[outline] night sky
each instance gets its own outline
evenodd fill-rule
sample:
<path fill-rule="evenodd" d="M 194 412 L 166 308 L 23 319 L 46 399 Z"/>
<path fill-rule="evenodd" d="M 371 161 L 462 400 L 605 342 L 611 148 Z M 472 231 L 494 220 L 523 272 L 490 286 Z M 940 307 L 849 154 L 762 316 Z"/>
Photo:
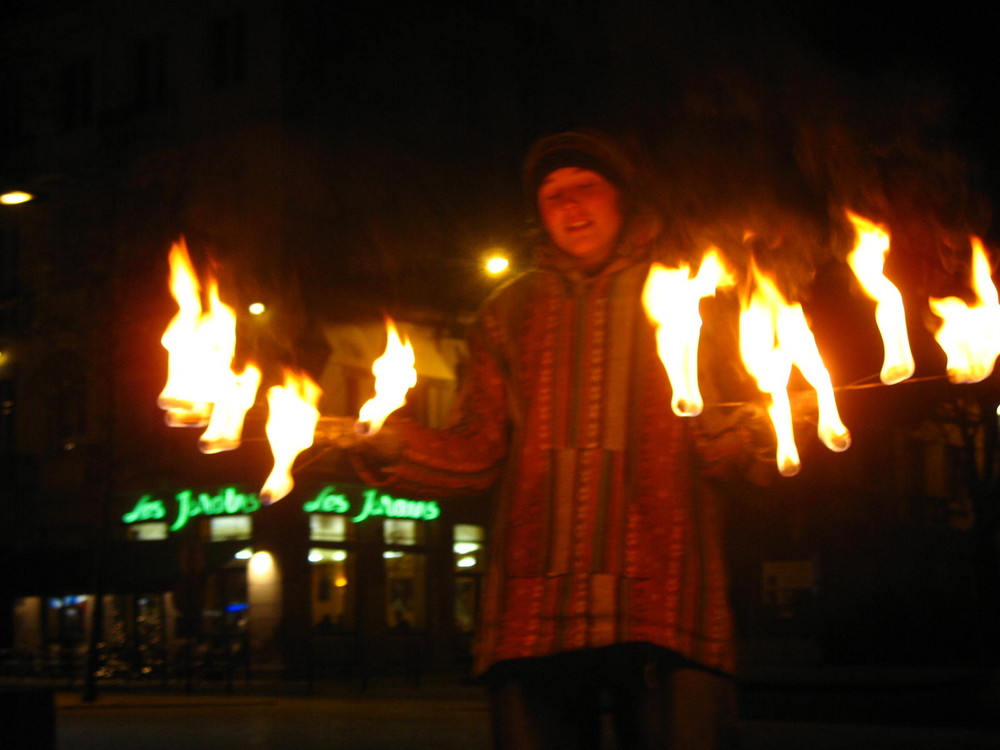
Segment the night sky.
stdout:
<path fill-rule="evenodd" d="M 469 268 L 490 244 L 518 248 L 526 212 L 519 184 L 520 160 L 532 140 L 547 133 L 583 125 L 607 130 L 635 144 L 645 153 L 658 203 L 668 215 L 704 226 L 758 221 L 804 237 L 803 264 L 814 267 L 846 251 L 844 229 L 830 218 L 845 204 L 899 229 L 899 246 L 907 235 L 945 234 L 953 246 L 969 233 L 997 234 L 990 195 L 1000 195 L 1000 158 L 993 147 L 996 60 L 993 32 L 983 20 L 956 4 L 927 10 L 897 3 L 855 10 L 842 3 L 577 2 L 437 3 L 384 6 L 346 2 L 321 4 L 302 31 L 301 72 L 308 81 L 322 80 L 331 94 L 301 102 L 302 109 L 343 141 L 345 183 L 335 200 L 345 217 L 345 243 L 364 248 L 370 268 L 397 298 L 426 298 L 442 278 L 469 291 L 459 303 L 472 306 L 484 293 Z M 435 270 L 421 290 L 417 263 L 428 263 Z M 939 252 L 934 241 L 909 250 L 930 257 Z M 322 259 L 306 274 L 321 287 Z"/>
<path fill-rule="evenodd" d="M 301 290 L 307 319 L 336 307 L 335 288 L 378 293 L 378 302 L 391 308 L 417 302 L 467 311 L 479 305 L 492 285 L 478 268 L 484 250 L 501 245 L 526 260 L 525 221 L 528 209 L 518 175 L 528 145 L 542 135 L 579 126 L 608 130 L 644 152 L 654 201 L 669 221 L 702 238 L 740 236 L 749 227 L 768 240 L 776 265 L 787 267 L 791 285 L 844 254 L 849 238 L 841 211 L 846 205 L 893 228 L 895 261 L 916 294 L 952 292 L 943 269 L 963 269 L 944 256 L 968 254 L 968 232 L 999 237 L 993 205 L 1000 192 L 1000 153 L 994 146 L 997 60 L 993 26 L 959 2 L 927 9 L 904 3 L 738 2 L 606 0 L 385 3 L 356 0 L 299 0 L 282 4 L 284 120 L 299 138 L 281 157 L 314 181 L 285 187 L 300 236 L 284 240 L 285 271 L 292 279 L 273 294 L 287 300 Z M 196 40 L 214 13 L 231 13 L 240 3 L 191 13 L 191 29 L 170 32 Z M 116 23 L 111 1 L 53 3 Z M 213 228 L 177 226 L 195 244 Z M 251 25 L 246 44 L 249 71 L 259 42 Z M 253 268 L 232 273 L 264 283 L 269 274 Z M 42 13 L 45 2 L 12 3 Z M 248 2 L 248 14 L 268 5 Z"/>

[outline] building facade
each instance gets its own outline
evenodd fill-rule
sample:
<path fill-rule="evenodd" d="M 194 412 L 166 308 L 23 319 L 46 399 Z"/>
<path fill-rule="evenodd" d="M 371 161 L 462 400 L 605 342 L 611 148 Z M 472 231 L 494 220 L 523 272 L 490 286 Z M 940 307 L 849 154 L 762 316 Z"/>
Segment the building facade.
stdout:
<path fill-rule="evenodd" d="M 38 195 L 33 203 L 0 207 L 0 563 L 0 644 L 8 670 L 81 674 L 86 656 L 98 653 L 100 674 L 231 674 L 240 668 L 329 675 L 461 666 L 468 654 L 483 558 L 489 551 L 489 499 L 402 498 L 359 483 L 344 457 L 319 445 L 301 458 L 291 496 L 264 508 L 255 496 L 270 463 L 260 404 L 250 411 L 244 447 L 215 457 L 198 454 L 197 431 L 167 429 L 155 401 L 166 379 L 166 355 L 158 340 L 175 309 L 167 290 L 167 248 L 186 235 L 199 269 L 216 268 L 224 300 L 238 310 L 239 359 L 265 363 L 271 381 L 285 364 L 309 372 L 323 388 L 322 414 L 352 416 L 371 390 L 370 366 L 385 342 L 381 312 L 388 309 L 415 339 L 420 382 L 407 407 L 415 418 L 441 425 L 462 367 L 462 325 L 491 287 L 472 266 L 481 248 L 516 234 L 493 213 L 472 214 L 468 200 L 439 196 L 441 182 L 489 184 L 492 204 L 517 200 L 516 157 L 509 173 L 471 174 L 464 161 L 474 148 L 496 148 L 511 154 L 533 118 L 502 71 L 509 53 L 506 30 L 479 28 L 468 17 L 414 18 L 391 33 L 327 0 L 218 0 L 157 6 L 120 0 L 19 0 L 0 8 L 0 190 L 18 186 Z M 977 521 L 998 515 L 981 498 L 996 500 L 996 395 L 987 382 L 965 406 L 935 390 L 854 391 L 843 395 L 842 411 L 855 443 L 846 455 L 828 455 L 803 434 L 803 472 L 762 489 L 738 482 L 726 488 L 734 600 L 744 652 L 768 661 L 918 657 L 937 642 L 962 646 L 979 592 L 972 551 L 995 544 L 995 521 L 977 543 Z M 477 114 L 458 95 L 464 75 L 492 94 L 490 111 Z M 866 355 L 857 317 L 833 326 L 849 331 L 839 362 Z M 421 66 L 378 67 L 371 61 L 425 46 Z M 447 40 L 457 34 L 479 37 L 494 54 L 453 52 Z M 477 124 L 441 142 L 441 117 Z M 258 299 L 269 311 L 260 317 L 243 312 Z"/>

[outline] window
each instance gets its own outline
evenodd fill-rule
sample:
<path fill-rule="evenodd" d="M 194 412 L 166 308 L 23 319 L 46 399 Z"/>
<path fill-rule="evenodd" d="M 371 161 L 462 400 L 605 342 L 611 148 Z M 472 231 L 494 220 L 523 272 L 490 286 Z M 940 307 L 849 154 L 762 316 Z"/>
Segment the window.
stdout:
<path fill-rule="evenodd" d="M 211 541 L 245 540 L 251 538 L 252 532 L 252 519 L 249 515 L 218 516 L 210 519 L 209 536 Z"/>
<path fill-rule="evenodd" d="M 384 520 L 383 531 L 384 540 L 387 545 L 414 545 L 422 542 L 422 537 L 423 527 L 418 525 L 417 521 L 405 519 L 394 519 L 388 518 Z"/>
<path fill-rule="evenodd" d="M 153 541 L 164 540 L 168 538 L 168 527 L 167 523 L 159 522 L 145 522 L 130 525 L 127 529 L 128 539 L 132 541 Z"/>
<path fill-rule="evenodd" d="M 362 382 L 370 389 L 371 388 L 370 377 L 351 370 L 345 372 L 344 381 L 344 389 L 345 409 L 347 414 L 357 414 L 367 397 L 362 398 Z"/>
<path fill-rule="evenodd" d="M 482 526 L 467 524 L 456 524 L 453 528 L 453 544 L 454 568 L 457 574 L 455 580 L 454 619 L 456 627 L 461 633 L 470 633 L 474 630 L 478 616 L 480 583 L 480 576 L 483 566 L 484 544 L 485 532 Z"/>
<path fill-rule="evenodd" d="M 247 624 L 248 600 L 249 593 L 247 561 L 234 559 L 206 577 L 204 601 L 202 610 L 204 618 L 203 623 L 204 633 L 210 636 L 235 635 L 245 631 Z M 219 647 L 220 643 L 217 639 L 214 646 Z"/>
<path fill-rule="evenodd" d="M 309 551 L 309 560 L 311 564 L 312 622 L 319 634 L 328 634 L 353 629 L 354 556 L 346 550 L 314 548 Z"/>
<path fill-rule="evenodd" d="M 348 540 L 348 520 L 346 516 L 321 514 L 311 514 L 309 518 L 310 522 L 310 540 L 317 541 L 342 542 Z"/>
<path fill-rule="evenodd" d="M 453 549 L 455 560 L 455 567 L 457 571 L 480 570 L 482 566 L 484 531 L 482 526 L 466 524 L 455 524 L 453 531 Z"/>
<path fill-rule="evenodd" d="M 403 633 L 425 628 L 426 597 L 425 554 L 386 551 L 384 555 L 386 579 L 386 620 L 391 632 Z"/>
<path fill-rule="evenodd" d="M 92 605 L 91 597 L 83 595 L 56 597 L 48 599 L 44 614 L 44 621 L 43 625 L 46 641 L 50 643 L 57 643 L 67 648 L 74 648 L 82 644 L 85 637 L 88 608 Z"/>

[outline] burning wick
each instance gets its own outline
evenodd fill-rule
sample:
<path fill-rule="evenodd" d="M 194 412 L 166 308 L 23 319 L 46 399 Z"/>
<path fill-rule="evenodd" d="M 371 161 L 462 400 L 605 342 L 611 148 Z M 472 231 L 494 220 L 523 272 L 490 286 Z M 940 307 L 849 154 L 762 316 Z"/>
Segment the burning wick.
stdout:
<path fill-rule="evenodd" d="M 262 376 L 259 368 L 252 364 L 248 364 L 242 373 L 232 373 L 231 383 L 222 391 L 213 405 L 210 420 L 207 428 L 200 438 L 198 446 L 201 452 L 208 454 L 233 450 L 239 447 L 241 443 L 243 423 L 247 412 L 254 404 Z"/>
<path fill-rule="evenodd" d="M 385 353 L 373 362 L 372 371 L 375 376 L 375 396 L 367 401 L 360 409 L 358 419 L 355 424 L 355 431 L 361 436 L 373 436 L 381 429 L 387 417 L 393 412 L 405 404 L 407 391 L 416 384 L 417 376 L 414 366 L 415 358 L 411 343 L 401 339 L 395 325 L 391 319 L 386 318 L 387 342 Z"/>
<path fill-rule="evenodd" d="M 915 369 L 915 363 L 909 346 L 904 308 L 900 291 L 883 275 L 885 261 L 890 248 L 890 236 L 884 229 L 849 211 L 847 215 L 856 232 L 855 248 L 848 255 L 846 260 L 867 295 L 876 301 L 876 321 L 884 345 L 884 358 L 880 376 L 881 381 L 888 385 L 898 383 L 912 376 Z"/>
<path fill-rule="evenodd" d="M 256 368 L 248 367 L 244 373 L 234 373 L 231 368 L 236 344 L 236 317 L 232 308 L 220 301 L 217 280 L 210 275 L 206 282 L 205 307 L 202 303 L 202 288 L 190 258 L 186 244 L 182 238 L 171 247 L 169 256 L 171 293 L 180 308 L 163 334 L 162 343 L 169 353 L 167 382 L 158 399 L 159 406 L 166 411 L 165 421 L 171 426 L 209 426 L 204 444 L 208 452 L 230 449 L 239 445 L 243 415 L 253 403 L 259 378 L 255 379 Z"/>
<path fill-rule="evenodd" d="M 991 279 L 990 265 L 980 238 L 972 237 L 972 263 L 971 284 L 976 300 L 970 305 L 958 297 L 930 298 L 929 305 L 934 314 L 941 319 L 941 324 L 933 336 L 947 356 L 947 376 L 951 383 L 974 383 L 983 381 L 992 374 L 1000 349 L 1000 300 Z"/>
<path fill-rule="evenodd" d="M 705 254 L 696 275 L 692 278 L 687 265 L 671 269 L 655 262 L 651 267 L 643 290 L 642 301 L 648 316 L 656 327 L 656 338 L 658 354 L 665 368 L 673 391 L 671 407 L 675 414 L 682 417 L 692 417 L 701 414 L 704 404 L 698 381 L 698 350 L 702 320 L 699 308 L 702 298 L 715 295 L 717 289 L 732 286 L 734 281 L 722 262 L 719 251 L 711 247 Z"/>
<path fill-rule="evenodd" d="M 267 392 L 269 415 L 265 430 L 274 458 L 274 466 L 259 494 L 262 503 L 269 504 L 277 501 L 286 496 L 294 486 L 291 470 L 297 456 L 312 445 L 319 416 L 317 405 L 322 390 L 306 375 L 299 375 L 286 370 L 283 386 L 272 386 Z"/>
<path fill-rule="evenodd" d="M 806 320 L 801 305 L 788 303 L 770 278 L 761 273 L 755 263 L 750 263 L 754 287 L 740 314 L 740 352 L 747 370 L 757 381 L 759 389 L 769 395 L 771 402 L 768 409 L 777 438 L 777 464 L 782 476 L 792 476 L 800 470 L 799 455 L 795 443 L 791 408 L 787 388 L 792 365 L 796 366 L 816 392 L 819 410 L 817 432 L 819 437 L 830 450 L 837 452 L 845 451 L 851 444 L 850 433 L 840 420 L 831 381 Z"/>

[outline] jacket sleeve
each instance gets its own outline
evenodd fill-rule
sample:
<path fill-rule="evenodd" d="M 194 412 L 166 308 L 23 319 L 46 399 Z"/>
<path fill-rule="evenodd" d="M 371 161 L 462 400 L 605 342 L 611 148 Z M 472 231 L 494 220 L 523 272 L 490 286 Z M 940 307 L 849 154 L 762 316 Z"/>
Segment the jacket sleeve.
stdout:
<path fill-rule="evenodd" d="M 711 323 L 706 321 L 700 344 L 699 380 L 705 405 L 703 413 L 691 420 L 694 445 L 700 460 L 700 471 L 703 476 L 719 479 L 730 480 L 743 476 L 758 484 L 767 483 L 776 472 L 774 457 L 774 436 L 766 410 L 754 385 L 739 363 L 738 334 L 731 317 L 716 314 Z"/>
<path fill-rule="evenodd" d="M 489 346 L 481 328 L 477 327 L 469 338 L 469 357 L 458 396 L 446 426 L 441 429 L 426 428 L 410 420 L 390 418 L 386 426 L 397 432 L 401 442 L 401 452 L 397 460 L 388 465 L 376 466 L 361 452 L 353 455 L 354 467 L 365 482 L 415 496 L 449 497 L 474 494 L 490 488 L 499 477 L 507 451 L 509 427 L 507 396 L 504 373 L 495 349 Z"/>
<path fill-rule="evenodd" d="M 694 445 L 698 455 L 701 474 L 706 477 L 728 480 L 743 476 L 758 484 L 767 483 L 764 478 L 776 472 L 773 444 L 769 422 L 763 407 L 753 404 L 745 404 L 738 406 L 706 406 L 705 411 L 693 420 Z"/>

